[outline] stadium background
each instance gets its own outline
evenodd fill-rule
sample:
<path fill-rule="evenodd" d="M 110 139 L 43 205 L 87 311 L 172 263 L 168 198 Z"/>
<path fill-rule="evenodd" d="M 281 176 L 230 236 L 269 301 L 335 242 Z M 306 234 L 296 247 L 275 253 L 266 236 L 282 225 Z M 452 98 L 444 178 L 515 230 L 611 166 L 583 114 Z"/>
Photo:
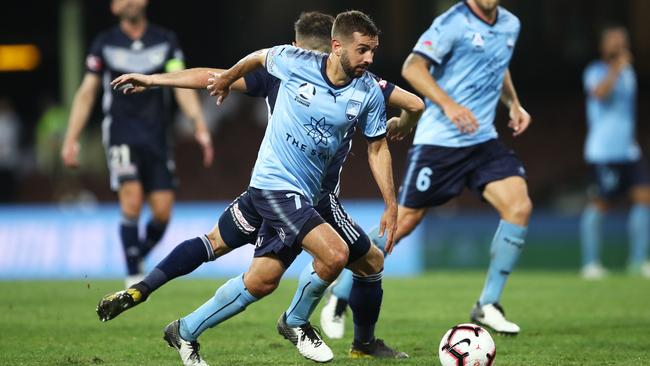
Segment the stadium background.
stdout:
<path fill-rule="evenodd" d="M 4 1 L 0 15 L 0 45 L 34 44 L 40 56 L 32 71 L 0 71 L 0 114 L 13 106 L 20 131 L 16 149 L 8 149 L 0 156 L 0 254 L 0 278 L 119 277 L 123 272 L 116 224 L 119 215 L 114 195 L 109 191 L 104 158 L 100 142 L 101 115 L 98 103 L 84 135 L 83 169 L 74 172 L 63 169 L 58 156 L 70 100 L 83 75 L 83 59 L 94 34 L 116 23 L 108 8 L 109 1 L 49 0 Z M 506 144 L 515 149 L 527 166 L 531 196 L 535 205 L 527 247 L 521 260 L 522 268 L 578 269 L 578 216 L 586 198 L 587 170 L 581 156 L 585 132 L 584 101 L 581 80 L 583 67 L 597 55 L 597 30 L 612 21 L 629 27 L 634 61 L 639 78 L 638 140 L 646 154 L 650 149 L 650 93 L 650 43 L 649 2 L 642 0 L 608 1 L 506 1 L 501 4 L 521 18 L 522 28 L 511 70 L 520 98 L 535 120 L 530 130 L 518 139 L 511 138 L 505 126 L 506 116 L 501 108 L 496 123 Z M 382 29 L 381 46 L 372 71 L 406 88 L 400 73 L 401 65 L 418 37 L 437 15 L 454 1 L 413 0 L 409 1 L 296 1 L 282 0 L 266 1 L 208 2 L 192 0 L 180 2 L 153 0 L 148 6 L 149 21 L 174 29 L 184 50 L 188 67 L 202 66 L 227 67 L 252 50 L 292 41 L 294 20 L 301 11 L 313 9 L 333 13 L 355 7 L 370 14 Z M 200 166 L 200 152 L 181 117 L 175 124 L 177 169 L 181 184 L 177 196 L 179 201 L 167 235 L 148 263 L 153 264 L 181 239 L 208 231 L 227 202 L 246 187 L 265 127 L 265 103 L 245 97 L 233 97 L 218 111 L 204 94 L 206 116 L 211 125 L 217 161 L 207 170 Z M 406 240 L 387 264 L 387 274 L 412 274 L 425 269 L 452 268 L 486 268 L 488 244 L 499 218 L 469 192 L 456 201 L 432 211 L 420 230 Z M 364 228 L 370 228 L 380 215 L 379 194 L 367 168 L 364 140 L 357 139 L 342 175 L 342 196 L 344 204 Z M 604 264 L 621 268 L 627 255 L 625 208 L 622 204 L 608 220 Z M 249 253 L 243 252 L 200 271 L 199 275 L 228 275 L 242 271 Z M 402 179 L 408 142 L 391 144 L 397 185 Z M 7 50 L 0 51 L 0 64 L 7 61 Z"/>

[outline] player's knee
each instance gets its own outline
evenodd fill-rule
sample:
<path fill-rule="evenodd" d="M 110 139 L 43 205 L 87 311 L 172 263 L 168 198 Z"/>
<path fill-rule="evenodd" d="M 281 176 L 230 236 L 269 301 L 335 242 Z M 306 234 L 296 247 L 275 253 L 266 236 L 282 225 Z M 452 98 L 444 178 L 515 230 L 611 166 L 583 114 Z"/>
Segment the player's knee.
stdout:
<path fill-rule="evenodd" d="M 529 219 L 532 213 L 533 207 L 532 202 L 528 196 L 525 196 L 520 199 L 515 200 L 509 207 L 508 212 L 509 220 L 516 224 L 521 225 L 527 225 Z"/>
<path fill-rule="evenodd" d="M 349 249 L 345 245 L 337 249 L 339 250 L 332 250 L 329 257 L 329 264 L 333 270 L 337 270 L 339 271 L 343 269 L 346 265 L 348 261 L 349 255 Z"/>
<path fill-rule="evenodd" d="M 221 237 L 217 224 L 210 232 L 205 235 L 209 240 L 213 251 L 217 257 L 218 257 L 230 251 L 231 250 L 225 243 Z"/>
<path fill-rule="evenodd" d="M 257 277 L 247 276 L 245 283 L 246 287 L 250 294 L 259 299 L 268 295 L 272 293 L 278 286 L 279 282 L 274 279 Z"/>

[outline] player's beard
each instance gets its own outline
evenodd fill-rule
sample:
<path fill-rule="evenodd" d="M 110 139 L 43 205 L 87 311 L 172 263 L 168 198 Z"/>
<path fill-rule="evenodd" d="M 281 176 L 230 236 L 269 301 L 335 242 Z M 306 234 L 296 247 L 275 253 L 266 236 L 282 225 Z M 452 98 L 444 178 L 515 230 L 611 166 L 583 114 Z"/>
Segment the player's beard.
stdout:
<path fill-rule="evenodd" d="M 346 50 L 343 50 L 340 60 L 343 70 L 349 78 L 357 78 L 363 75 L 363 73 L 367 70 L 368 66 L 367 64 L 363 63 L 356 66 L 352 66 Z"/>

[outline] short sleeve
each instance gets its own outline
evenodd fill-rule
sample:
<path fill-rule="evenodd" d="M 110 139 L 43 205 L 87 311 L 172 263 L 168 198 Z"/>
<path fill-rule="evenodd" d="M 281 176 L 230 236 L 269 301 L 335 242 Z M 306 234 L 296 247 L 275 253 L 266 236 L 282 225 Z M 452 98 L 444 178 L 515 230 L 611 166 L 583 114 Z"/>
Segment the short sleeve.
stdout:
<path fill-rule="evenodd" d="M 370 72 L 368 72 L 368 76 L 369 74 L 376 82 L 382 92 L 384 98 L 384 102 L 387 103 L 395 87 L 394 83 L 389 82 L 374 74 Z"/>
<path fill-rule="evenodd" d="M 452 50 L 457 39 L 461 33 L 460 30 L 455 27 L 452 19 L 446 18 L 444 22 L 438 18 L 433 23 L 429 29 L 422 34 L 414 47 L 412 52 L 418 54 L 435 63 L 440 64 L 443 60 Z"/>
<path fill-rule="evenodd" d="M 602 78 L 594 64 L 588 66 L 585 70 L 583 74 L 583 84 L 585 93 L 590 94 L 593 92 L 600 82 Z"/>
<path fill-rule="evenodd" d="M 244 78 L 246 85 L 246 90 L 245 94 L 254 97 L 265 97 L 269 95 L 269 89 L 272 87 L 275 77 L 270 74 L 266 69 L 260 68 L 254 71 L 249 73 L 244 76 Z"/>
<path fill-rule="evenodd" d="M 87 72 L 98 74 L 104 72 L 105 64 L 102 51 L 104 44 L 104 36 L 100 35 L 94 39 L 92 43 L 89 51 L 86 57 L 85 63 Z"/>
<path fill-rule="evenodd" d="M 371 91 L 366 109 L 359 119 L 359 124 L 365 137 L 369 140 L 375 140 L 383 138 L 386 133 L 386 109 L 384 100 L 378 86 Z"/>
<path fill-rule="evenodd" d="M 165 72 L 170 72 L 179 71 L 185 69 L 185 60 L 183 52 L 181 48 L 177 36 L 171 30 L 168 34 L 170 48 L 165 65 Z"/>
<path fill-rule="evenodd" d="M 271 48 L 267 51 L 265 67 L 268 73 L 283 81 L 288 80 L 292 74 L 292 70 L 301 62 L 313 56 L 313 52 L 288 45 L 282 45 Z"/>

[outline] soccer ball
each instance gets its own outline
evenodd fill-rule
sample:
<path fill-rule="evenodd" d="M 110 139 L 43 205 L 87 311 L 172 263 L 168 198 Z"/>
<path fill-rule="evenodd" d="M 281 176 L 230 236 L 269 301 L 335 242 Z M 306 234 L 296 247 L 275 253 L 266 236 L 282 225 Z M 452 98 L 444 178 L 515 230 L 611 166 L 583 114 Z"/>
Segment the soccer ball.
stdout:
<path fill-rule="evenodd" d="M 496 348 L 493 340 L 489 333 L 483 328 L 475 324 L 459 324 L 448 330 L 442 338 L 439 348 L 439 358 L 442 366 L 492 366 L 496 355 Z"/>

